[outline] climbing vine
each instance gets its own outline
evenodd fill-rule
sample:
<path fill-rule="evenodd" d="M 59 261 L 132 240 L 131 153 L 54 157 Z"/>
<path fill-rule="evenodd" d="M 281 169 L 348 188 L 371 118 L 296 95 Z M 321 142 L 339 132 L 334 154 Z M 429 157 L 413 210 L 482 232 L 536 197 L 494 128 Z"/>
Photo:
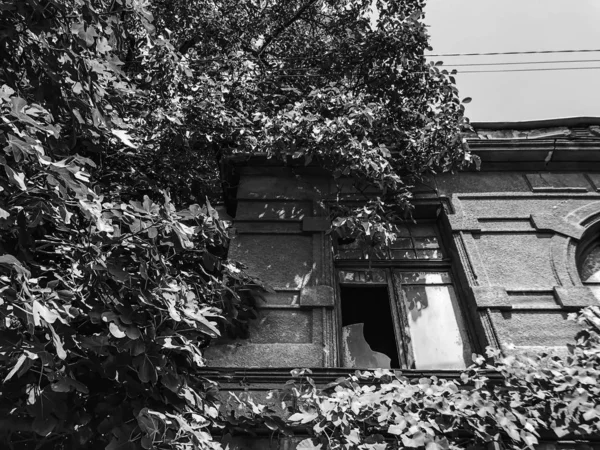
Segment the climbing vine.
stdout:
<path fill-rule="evenodd" d="M 239 398 L 239 407 L 234 413 L 236 422 L 252 426 L 259 425 L 289 433 L 294 427 L 311 436 L 301 441 L 297 448 L 302 450 L 333 449 L 352 449 L 377 450 L 407 448 L 424 448 L 428 450 L 462 449 L 493 443 L 512 449 L 533 448 L 543 439 L 597 439 L 600 432 L 600 307 L 590 307 L 570 318 L 579 322 L 583 328 L 568 347 L 568 355 L 560 356 L 549 353 L 524 353 L 507 346 L 503 352 L 488 347 L 487 358 L 474 355 L 474 365 L 462 372 L 459 379 L 443 379 L 436 377 L 409 378 L 404 375 L 384 369 L 361 371 L 325 386 L 316 386 L 308 370 L 293 370 L 296 379 L 273 397 L 287 404 L 287 422 L 282 426 L 281 412 L 271 406 L 258 405 L 250 399 Z"/>

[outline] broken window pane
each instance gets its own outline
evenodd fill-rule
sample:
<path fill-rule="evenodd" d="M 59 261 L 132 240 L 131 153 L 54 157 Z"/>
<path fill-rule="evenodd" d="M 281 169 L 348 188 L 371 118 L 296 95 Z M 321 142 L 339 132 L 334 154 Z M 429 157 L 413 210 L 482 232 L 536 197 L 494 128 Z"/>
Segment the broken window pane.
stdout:
<path fill-rule="evenodd" d="M 387 287 L 379 287 L 341 286 L 342 316 L 342 345 L 343 363 L 345 367 L 368 368 L 399 368 L 400 366 Z"/>

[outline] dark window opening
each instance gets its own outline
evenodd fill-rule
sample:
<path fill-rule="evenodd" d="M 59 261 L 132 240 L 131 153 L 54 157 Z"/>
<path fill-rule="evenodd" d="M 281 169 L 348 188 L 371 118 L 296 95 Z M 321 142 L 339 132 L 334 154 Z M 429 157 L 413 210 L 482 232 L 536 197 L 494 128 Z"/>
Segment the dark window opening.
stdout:
<path fill-rule="evenodd" d="M 388 291 L 386 287 L 371 287 L 341 286 L 342 316 L 342 325 L 348 332 L 343 334 L 345 341 L 345 349 L 355 362 L 355 367 L 369 367 L 361 365 L 361 361 L 373 361 L 372 351 L 382 353 L 391 359 L 390 368 L 400 368 L 400 366 Z M 357 325 L 362 325 L 363 336 L 371 351 L 361 341 L 360 336 L 355 336 L 362 329 Z"/>

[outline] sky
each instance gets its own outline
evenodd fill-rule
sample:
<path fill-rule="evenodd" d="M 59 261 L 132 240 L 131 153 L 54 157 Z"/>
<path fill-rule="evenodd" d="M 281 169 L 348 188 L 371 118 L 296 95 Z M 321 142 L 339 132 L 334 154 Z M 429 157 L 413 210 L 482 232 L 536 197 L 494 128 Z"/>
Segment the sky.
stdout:
<path fill-rule="evenodd" d="M 429 26 L 430 42 L 433 48 L 432 54 L 585 49 L 600 49 L 600 0 L 427 0 L 425 23 Z M 466 115 L 474 122 L 508 122 L 583 116 L 600 117 L 600 52 L 590 53 L 570 53 L 490 56 L 430 57 L 431 61 L 443 61 L 446 68 L 452 69 L 454 64 L 547 61 L 598 60 L 594 62 L 581 63 L 456 67 L 459 72 L 456 78 L 461 98 L 472 97 L 472 102 L 466 105 Z M 598 67 L 598 69 L 492 73 L 460 73 L 460 70 L 511 70 L 529 68 L 553 68 L 558 67 Z"/>

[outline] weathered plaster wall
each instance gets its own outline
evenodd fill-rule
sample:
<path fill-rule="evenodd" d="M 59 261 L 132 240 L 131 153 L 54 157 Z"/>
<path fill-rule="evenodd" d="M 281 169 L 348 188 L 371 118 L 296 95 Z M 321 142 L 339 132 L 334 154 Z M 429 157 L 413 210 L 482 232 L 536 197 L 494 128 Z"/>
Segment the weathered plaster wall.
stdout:
<path fill-rule="evenodd" d="M 435 195 L 430 188 L 422 189 L 415 199 L 437 196 L 447 199 L 449 234 L 453 236 L 454 259 L 464 277 L 462 299 L 466 302 L 476 334 L 481 335 L 480 345 L 511 342 L 520 347 L 562 349 L 575 332 L 574 324 L 566 320 L 566 313 L 576 308 L 597 302 L 590 289 L 582 285 L 577 272 L 574 249 L 600 210 L 599 173 L 495 172 L 468 172 L 438 176 L 427 185 L 437 188 Z M 205 353 L 210 365 L 232 367 L 325 367 L 338 365 L 334 303 L 336 286 L 334 282 L 330 239 L 324 232 L 328 225 L 323 219 L 324 209 L 318 200 L 335 190 L 331 179 L 327 175 L 276 167 L 246 167 L 241 169 L 235 225 L 238 233 L 231 246 L 230 256 L 246 264 L 251 272 L 272 286 L 276 292 L 267 296 L 267 302 L 261 305 L 259 319 L 251 324 L 249 339 L 218 343 Z M 350 183 L 343 192 L 351 193 Z"/>
<path fill-rule="evenodd" d="M 438 176 L 435 180 L 439 196 L 448 198 L 451 211 L 448 218 L 468 285 L 472 308 L 476 309 L 488 343 L 493 344 L 511 342 L 519 347 L 554 349 L 561 351 L 576 331 L 575 324 L 566 320 L 567 312 L 579 307 L 598 303 L 588 287 L 583 287 L 577 272 L 574 249 L 600 210 L 600 197 L 597 186 L 598 173 L 515 172 L 473 172 Z"/>
<path fill-rule="evenodd" d="M 265 296 L 267 301 L 260 305 L 259 318 L 251 324 L 248 340 L 222 341 L 210 347 L 205 354 L 209 364 L 215 367 L 318 367 L 335 366 L 336 357 L 332 339 L 334 293 L 332 283 L 329 242 L 324 233 L 326 224 L 319 221 L 318 214 L 322 209 L 314 201 L 329 190 L 329 178 L 308 173 L 301 174 L 281 167 L 251 167 L 241 169 L 235 225 L 237 234 L 230 247 L 230 257 L 247 265 L 249 271 L 270 285 L 276 292 Z"/>

